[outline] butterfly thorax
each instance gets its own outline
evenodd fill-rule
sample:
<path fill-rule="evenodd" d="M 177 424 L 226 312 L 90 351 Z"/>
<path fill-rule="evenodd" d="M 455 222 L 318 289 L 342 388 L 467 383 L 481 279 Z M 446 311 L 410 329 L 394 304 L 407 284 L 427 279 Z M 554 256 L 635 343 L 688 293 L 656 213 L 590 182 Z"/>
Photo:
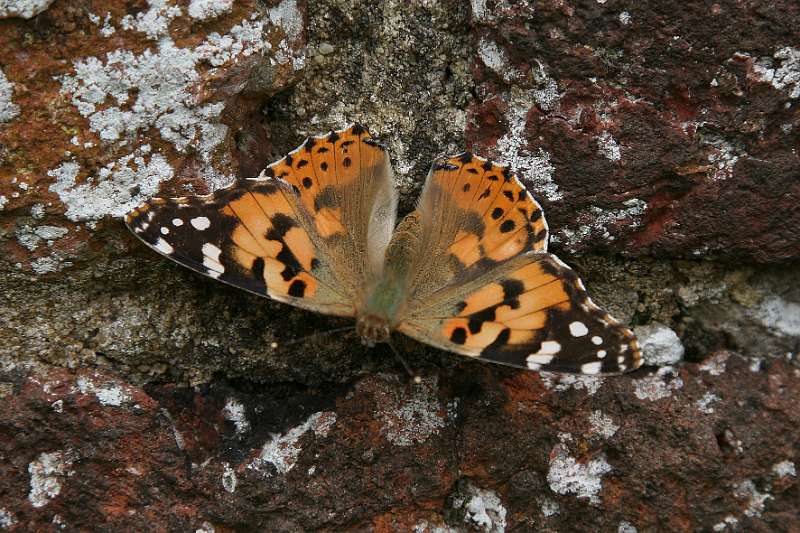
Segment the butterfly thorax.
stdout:
<path fill-rule="evenodd" d="M 390 334 L 397 324 L 402 306 L 407 296 L 407 273 L 411 266 L 408 252 L 418 245 L 418 213 L 414 212 L 405 218 L 398 226 L 386 249 L 383 269 L 368 286 L 364 299 L 357 317 L 356 329 L 365 344 L 371 345 L 380 342 L 388 342 Z"/>

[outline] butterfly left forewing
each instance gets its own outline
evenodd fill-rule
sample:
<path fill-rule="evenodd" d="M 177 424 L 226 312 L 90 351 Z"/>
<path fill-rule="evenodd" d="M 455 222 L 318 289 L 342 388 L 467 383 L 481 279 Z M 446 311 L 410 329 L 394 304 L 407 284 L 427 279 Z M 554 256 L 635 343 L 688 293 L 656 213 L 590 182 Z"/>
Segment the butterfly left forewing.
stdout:
<path fill-rule="evenodd" d="M 354 310 L 352 298 L 341 286 L 335 276 L 328 259 L 315 243 L 308 218 L 299 206 L 294 191 L 283 181 L 266 177 L 238 181 L 229 187 L 206 196 L 167 199 L 154 198 L 128 214 L 125 221 L 134 234 L 156 251 L 202 274 L 259 295 L 265 296 L 303 308 L 334 315 L 353 316 Z"/>
<path fill-rule="evenodd" d="M 398 326 L 398 330 L 416 339 L 446 350 L 481 359 L 527 369 L 589 374 L 616 373 L 634 369 L 641 365 L 640 352 L 634 335 L 592 302 L 576 274 L 553 255 L 540 253 L 527 253 L 494 270 L 485 272 L 460 288 L 449 289 L 446 298 L 439 298 L 434 305 L 420 306 Z"/>

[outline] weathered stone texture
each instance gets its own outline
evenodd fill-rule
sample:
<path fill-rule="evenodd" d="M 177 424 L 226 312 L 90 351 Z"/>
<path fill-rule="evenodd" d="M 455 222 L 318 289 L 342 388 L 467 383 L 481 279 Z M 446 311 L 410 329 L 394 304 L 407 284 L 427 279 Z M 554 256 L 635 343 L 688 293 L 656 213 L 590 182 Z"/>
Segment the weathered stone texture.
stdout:
<path fill-rule="evenodd" d="M 686 4 L 601 1 L 570 2 L 339 0 L 55 2 L 0 0 L 0 531 L 413 531 L 419 533 L 475 531 L 790 531 L 799 529 L 800 277 L 800 157 L 800 9 L 795 2 Z M 596 300 L 636 329 L 647 349 L 645 369 L 614 379 L 542 375 L 475 363 L 398 338 L 397 345 L 424 380 L 412 385 L 386 347 L 363 348 L 350 333 L 287 341 L 348 324 L 254 297 L 182 270 L 143 248 L 118 220 L 125 211 L 148 196 L 207 192 L 238 176 L 250 176 L 312 134 L 354 121 L 365 123 L 389 145 L 405 210 L 410 209 L 434 155 L 468 148 L 510 163 L 546 210 L 555 251 L 576 267 Z"/>

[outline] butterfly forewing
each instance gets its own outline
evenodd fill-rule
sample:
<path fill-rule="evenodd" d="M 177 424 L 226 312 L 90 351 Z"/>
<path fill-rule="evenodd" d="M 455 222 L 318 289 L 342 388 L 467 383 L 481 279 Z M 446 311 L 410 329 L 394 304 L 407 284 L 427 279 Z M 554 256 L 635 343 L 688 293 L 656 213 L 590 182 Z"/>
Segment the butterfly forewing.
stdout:
<path fill-rule="evenodd" d="M 320 137 L 311 138 L 284 158 L 268 166 L 259 178 L 241 180 L 208 196 L 151 200 L 130 213 L 125 220 L 131 230 L 156 251 L 200 273 L 260 295 L 326 314 L 354 316 L 368 275 L 367 258 L 372 211 L 377 207 L 392 203 L 396 197 L 387 155 L 380 146 L 371 142 L 368 131 L 358 125 Z M 393 216 L 377 223 L 393 225 Z"/>

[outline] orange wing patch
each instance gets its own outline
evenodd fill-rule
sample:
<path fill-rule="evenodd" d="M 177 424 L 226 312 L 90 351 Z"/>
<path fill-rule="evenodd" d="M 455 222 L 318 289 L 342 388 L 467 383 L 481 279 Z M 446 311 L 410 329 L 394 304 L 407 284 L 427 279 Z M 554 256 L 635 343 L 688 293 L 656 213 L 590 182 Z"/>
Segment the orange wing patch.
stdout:
<path fill-rule="evenodd" d="M 469 227 L 469 231 L 459 230 L 453 243 L 448 247 L 448 251 L 459 260 L 464 267 L 470 267 L 483 257 L 496 262 L 502 262 L 529 250 L 546 251 L 548 229 L 540 207 L 517 178 L 505 167 L 469 153 L 465 153 L 434 164 L 430 179 L 443 191 L 450 195 L 455 206 L 481 222 Z"/>

